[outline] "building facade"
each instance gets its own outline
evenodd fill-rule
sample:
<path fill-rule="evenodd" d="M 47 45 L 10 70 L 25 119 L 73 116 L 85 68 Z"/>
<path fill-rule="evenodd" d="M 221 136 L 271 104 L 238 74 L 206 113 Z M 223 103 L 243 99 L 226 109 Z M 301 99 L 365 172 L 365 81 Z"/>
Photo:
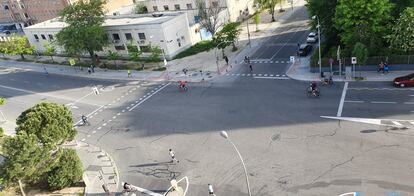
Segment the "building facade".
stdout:
<path fill-rule="evenodd" d="M 103 26 L 107 32 L 110 42 L 107 48 L 97 54 L 104 55 L 109 51 L 115 51 L 121 55 L 126 56 L 128 55 L 127 46 L 131 47 L 136 47 L 143 52 L 143 56 L 151 54 L 149 52 L 150 46 L 159 46 L 163 51 L 167 59 L 171 59 L 180 52 L 190 47 L 192 44 L 188 19 L 185 13 L 163 13 L 165 14 L 153 15 L 149 14 L 145 15 L 134 15 L 112 16 L 107 16 L 107 17 Z M 45 51 L 45 45 L 50 43 L 56 38 L 56 34 L 67 25 L 57 19 L 53 19 L 24 28 L 24 31 L 31 45 L 35 47 L 37 51 L 41 53 Z M 58 53 L 62 53 L 64 52 L 62 48 L 58 48 Z"/>

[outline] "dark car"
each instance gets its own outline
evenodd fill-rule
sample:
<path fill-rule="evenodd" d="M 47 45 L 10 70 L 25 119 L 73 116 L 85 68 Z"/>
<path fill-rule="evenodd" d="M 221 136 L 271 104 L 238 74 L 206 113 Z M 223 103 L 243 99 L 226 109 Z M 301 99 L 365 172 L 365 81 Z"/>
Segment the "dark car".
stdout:
<path fill-rule="evenodd" d="M 307 56 L 310 52 L 312 49 L 312 45 L 306 44 L 301 44 L 299 50 L 299 56 Z"/>
<path fill-rule="evenodd" d="M 393 85 L 399 87 L 407 87 L 414 86 L 414 72 L 413 74 L 405 75 L 407 76 L 398 77 L 393 80 Z"/>

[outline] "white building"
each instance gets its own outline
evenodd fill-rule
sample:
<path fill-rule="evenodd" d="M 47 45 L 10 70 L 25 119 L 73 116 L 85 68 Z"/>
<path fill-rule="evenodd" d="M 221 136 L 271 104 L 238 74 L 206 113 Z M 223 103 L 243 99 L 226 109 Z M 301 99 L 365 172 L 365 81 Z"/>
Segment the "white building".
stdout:
<path fill-rule="evenodd" d="M 124 56 L 128 55 L 128 51 L 126 49 L 126 45 L 130 43 L 137 46 L 139 50 L 143 51 L 143 56 L 150 53 L 147 52 L 150 46 L 158 45 L 164 51 L 166 59 L 170 59 L 196 42 L 200 38 L 194 37 L 194 33 L 190 32 L 189 22 L 185 13 L 175 12 L 177 13 L 166 13 L 155 15 L 148 14 L 146 15 L 133 15 L 107 16 L 103 26 L 107 31 L 110 42 L 109 46 L 102 51 L 97 53 L 100 55 L 106 54 L 108 50 L 115 51 Z M 62 22 L 57 19 L 53 19 L 24 28 L 24 31 L 29 40 L 30 44 L 35 47 L 37 51 L 42 52 L 46 51 L 44 45 L 53 41 L 60 30 L 66 26 L 66 23 Z M 62 53 L 62 49 L 58 49 L 59 53 Z"/>

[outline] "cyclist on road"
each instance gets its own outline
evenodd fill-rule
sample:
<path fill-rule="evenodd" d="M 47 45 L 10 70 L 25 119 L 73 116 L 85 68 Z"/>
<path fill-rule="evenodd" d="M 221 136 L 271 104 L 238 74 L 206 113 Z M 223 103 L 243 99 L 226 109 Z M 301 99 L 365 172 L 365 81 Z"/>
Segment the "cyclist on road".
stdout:
<path fill-rule="evenodd" d="M 89 124 L 89 123 L 86 116 L 84 115 L 82 115 L 81 120 L 82 118 L 83 125 Z"/>

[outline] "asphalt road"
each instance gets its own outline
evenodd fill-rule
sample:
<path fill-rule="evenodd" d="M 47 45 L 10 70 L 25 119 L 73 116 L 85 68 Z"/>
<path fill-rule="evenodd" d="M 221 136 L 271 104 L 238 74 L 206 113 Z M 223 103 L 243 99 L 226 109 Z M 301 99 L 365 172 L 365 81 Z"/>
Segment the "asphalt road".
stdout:
<path fill-rule="evenodd" d="M 107 81 L 39 74 L 25 71 L 3 72 L 0 76 L 0 96 L 8 97 L 8 103 L 1 109 L 9 118 L 16 117 L 23 110 L 41 101 L 54 101 L 69 105 L 77 120 L 81 114 L 90 114 L 91 125 L 79 127 L 78 139 L 100 146 L 111 154 L 118 165 L 121 179 L 137 186 L 160 192 L 167 188 L 171 179 L 187 176 L 190 182 L 188 195 L 207 195 L 207 183 L 214 184 L 216 195 L 246 195 L 247 191 L 242 166 L 230 143 L 219 135 L 219 131 L 227 130 L 231 139 L 238 147 L 245 160 L 253 195 L 267 196 L 280 195 L 336 195 L 357 191 L 365 195 L 414 195 L 413 142 L 414 133 L 410 130 L 387 130 L 381 127 L 321 119 L 321 115 L 335 116 L 341 110 L 341 116 L 413 119 L 414 104 L 412 89 L 395 89 L 387 83 L 367 82 L 351 82 L 345 90 L 343 83 L 320 87 L 322 96 L 318 98 L 308 98 L 305 93 L 308 83 L 288 79 L 284 75 L 289 63 L 255 63 L 253 72 L 245 65 L 240 65 L 231 71 L 209 82 L 189 84 L 189 92 L 180 92 L 175 83 L 161 82 L 143 82 Z M 251 60 L 286 61 L 296 43 L 306 36 L 304 15 L 296 15 L 275 35 L 251 55 Z M 179 163 L 171 163 L 168 151 L 171 147 L 176 153 Z M 97 85 L 101 91 L 100 95 L 91 94 L 91 89 Z M 295 31 L 291 25 L 299 25 Z"/>

